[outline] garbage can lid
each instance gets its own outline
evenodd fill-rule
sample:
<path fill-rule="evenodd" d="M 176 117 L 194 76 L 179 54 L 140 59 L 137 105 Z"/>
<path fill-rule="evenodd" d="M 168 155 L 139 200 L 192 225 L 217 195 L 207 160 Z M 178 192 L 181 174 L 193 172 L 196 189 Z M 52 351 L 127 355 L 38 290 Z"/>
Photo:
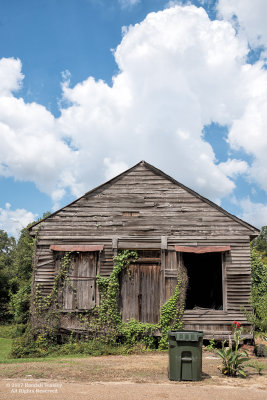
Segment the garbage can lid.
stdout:
<path fill-rule="evenodd" d="M 184 331 L 172 331 L 168 332 L 168 334 L 169 338 L 174 337 L 176 341 L 200 341 L 198 340 L 204 336 L 204 335 L 202 331 L 198 331 L 186 330 Z"/>

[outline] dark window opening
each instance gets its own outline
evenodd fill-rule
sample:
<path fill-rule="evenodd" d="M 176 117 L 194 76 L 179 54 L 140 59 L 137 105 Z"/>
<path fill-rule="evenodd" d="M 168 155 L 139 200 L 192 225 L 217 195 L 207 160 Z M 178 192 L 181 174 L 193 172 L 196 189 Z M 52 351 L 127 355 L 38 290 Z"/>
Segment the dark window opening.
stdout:
<path fill-rule="evenodd" d="M 222 269 L 222 255 L 219 253 L 206 253 L 202 254 L 188 253 L 183 253 L 184 264 L 187 270 L 188 278 L 188 287 L 186 297 L 186 309 L 190 309 L 205 308 L 219 310 L 223 310 Z"/>

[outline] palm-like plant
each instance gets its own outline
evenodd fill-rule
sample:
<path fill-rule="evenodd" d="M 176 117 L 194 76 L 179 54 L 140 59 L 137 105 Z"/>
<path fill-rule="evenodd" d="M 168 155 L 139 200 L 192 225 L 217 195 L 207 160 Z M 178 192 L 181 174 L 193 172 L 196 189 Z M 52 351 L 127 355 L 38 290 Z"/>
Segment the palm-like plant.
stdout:
<path fill-rule="evenodd" d="M 246 376 L 244 369 L 244 362 L 249 361 L 248 355 L 246 351 L 240 351 L 239 347 L 242 330 L 241 323 L 234 321 L 233 328 L 234 326 L 234 340 L 235 344 L 234 346 L 234 350 L 230 347 L 225 349 L 225 340 L 223 343 L 222 349 L 217 350 L 217 354 L 222 358 L 222 365 L 221 370 L 224 375 L 231 376 L 235 377 L 240 375 L 244 377 Z"/>

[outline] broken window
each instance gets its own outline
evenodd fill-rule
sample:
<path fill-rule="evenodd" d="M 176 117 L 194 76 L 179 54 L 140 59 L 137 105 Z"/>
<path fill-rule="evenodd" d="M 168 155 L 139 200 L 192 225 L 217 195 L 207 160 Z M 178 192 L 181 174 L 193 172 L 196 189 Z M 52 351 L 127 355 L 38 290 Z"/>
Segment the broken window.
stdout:
<path fill-rule="evenodd" d="M 186 252 L 182 254 L 184 265 L 187 269 L 188 279 L 188 287 L 186 297 L 186 304 L 185 308 L 189 310 L 200 308 L 205 308 L 219 310 L 223 310 L 223 299 L 222 276 L 222 252 L 211 252 L 200 254 Z"/>

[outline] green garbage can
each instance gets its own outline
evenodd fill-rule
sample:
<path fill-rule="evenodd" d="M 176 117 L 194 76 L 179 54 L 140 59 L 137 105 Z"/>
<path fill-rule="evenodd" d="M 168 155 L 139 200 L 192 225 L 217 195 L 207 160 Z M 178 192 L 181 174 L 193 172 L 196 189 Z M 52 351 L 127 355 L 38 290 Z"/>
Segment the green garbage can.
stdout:
<path fill-rule="evenodd" d="M 168 332 L 169 348 L 169 370 L 168 374 L 170 380 L 181 381 L 185 380 L 188 381 L 196 381 L 201 380 L 202 370 L 202 352 L 203 336 L 203 332 L 199 331 L 192 331 L 189 330 L 185 331 L 172 331 Z"/>

